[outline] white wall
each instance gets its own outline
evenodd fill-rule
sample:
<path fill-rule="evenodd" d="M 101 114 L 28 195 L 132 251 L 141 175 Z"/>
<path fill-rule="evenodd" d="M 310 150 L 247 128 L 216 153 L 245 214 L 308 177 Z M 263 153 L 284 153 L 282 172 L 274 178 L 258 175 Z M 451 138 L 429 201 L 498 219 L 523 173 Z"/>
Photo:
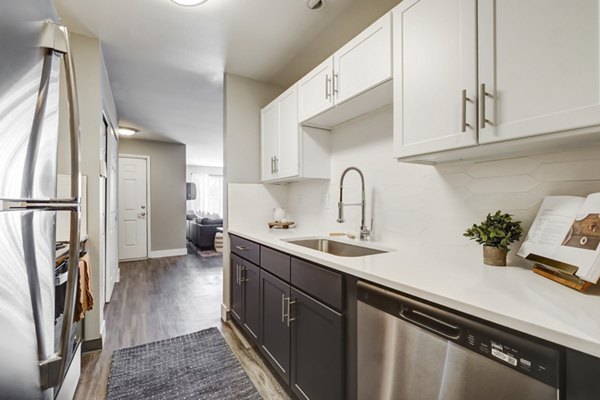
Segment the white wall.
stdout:
<path fill-rule="evenodd" d="M 218 175 L 223 175 L 224 168 L 220 167 L 203 166 L 191 165 L 187 165 L 186 168 L 186 174 L 187 180 L 189 183 L 190 175 L 193 173 L 203 174 Z"/>
<path fill-rule="evenodd" d="M 390 242 L 415 242 L 435 250 L 440 246 L 478 246 L 461 235 L 472 223 L 481 221 L 488 213 L 499 209 L 514 214 L 528 229 L 545 195 L 584 195 L 600 191 L 600 147 L 544 154 L 501 160 L 470 163 L 455 163 L 437 167 L 396 162 L 392 157 L 392 108 L 388 107 L 340 126 L 332 131 L 331 154 L 331 180 L 323 182 L 303 182 L 288 185 L 288 211 L 298 224 L 328 231 L 358 230 L 360 219 L 359 207 L 347 207 L 345 211 L 347 223 L 336 224 L 340 174 L 347 166 L 356 166 L 363 171 L 366 179 L 368 220 L 373 216 L 375 239 Z M 353 171 L 346 176 L 344 201 L 353 202 L 359 200 L 359 179 Z M 517 261 L 514 252 L 510 252 L 509 261 Z"/>

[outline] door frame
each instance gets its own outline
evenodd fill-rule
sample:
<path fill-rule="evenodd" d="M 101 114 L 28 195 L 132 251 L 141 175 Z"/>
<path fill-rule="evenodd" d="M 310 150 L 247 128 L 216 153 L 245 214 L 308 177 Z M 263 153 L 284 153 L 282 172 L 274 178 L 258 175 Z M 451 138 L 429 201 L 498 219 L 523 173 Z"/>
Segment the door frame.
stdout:
<path fill-rule="evenodd" d="M 106 112 L 103 111 L 103 120 L 105 131 L 105 159 L 103 160 L 105 173 L 104 186 L 104 192 L 105 216 L 104 220 L 105 238 L 105 254 L 104 277 L 105 303 L 110 302 L 114 289 L 115 284 L 120 281 L 120 270 L 118 254 L 118 248 L 119 244 L 118 239 L 118 161 L 119 154 L 118 151 L 119 137 L 115 129 Z M 108 257 L 110 244 L 113 239 L 109 237 L 110 202 L 109 176 L 110 146 L 111 137 L 114 137 L 117 143 L 116 153 L 117 157 L 117 162 L 116 189 L 117 204 L 115 204 L 117 215 L 117 227 L 116 259 L 116 269 L 114 272 L 114 280 L 111 288 L 108 281 L 108 271 L 109 261 Z"/>
<path fill-rule="evenodd" d="M 142 159 L 146 160 L 146 216 L 147 214 L 146 223 L 147 238 L 146 241 L 146 256 L 139 259 L 149 259 L 151 252 L 151 199 L 150 192 L 151 194 L 150 179 L 150 156 L 148 155 L 131 154 L 119 153 L 118 156 L 119 159 L 123 158 L 127 158 Z M 131 261 L 136 259 L 129 259 L 126 261 Z M 120 222 L 119 216 L 118 221 Z"/>

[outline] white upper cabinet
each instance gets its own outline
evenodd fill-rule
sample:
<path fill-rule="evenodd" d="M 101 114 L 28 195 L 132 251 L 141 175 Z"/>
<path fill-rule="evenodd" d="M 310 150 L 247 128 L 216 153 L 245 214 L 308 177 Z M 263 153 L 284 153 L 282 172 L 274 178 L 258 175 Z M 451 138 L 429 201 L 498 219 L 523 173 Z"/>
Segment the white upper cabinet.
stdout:
<path fill-rule="evenodd" d="M 275 178 L 275 157 L 278 153 L 279 143 L 279 109 L 277 101 L 274 101 L 261 110 L 261 176 L 263 181 L 269 180 Z"/>
<path fill-rule="evenodd" d="M 563 145 L 577 143 L 582 146 L 596 139 L 600 118 L 600 0 L 582 0 L 574 2 L 557 0 L 405 0 L 392 11 L 394 28 L 394 156 L 403 160 L 430 163 L 526 154 L 536 151 L 550 151 Z"/>
<path fill-rule="evenodd" d="M 298 87 L 294 85 L 261 110 L 261 118 L 262 182 L 285 182 L 306 179 L 329 179 L 329 152 L 330 132 L 322 129 L 300 126 L 298 120 Z"/>
<path fill-rule="evenodd" d="M 393 10 L 394 48 L 394 157 L 403 157 L 477 145 L 477 109 L 476 105 L 477 83 L 476 0 L 405 0 Z"/>
<path fill-rule="evenodd" d="M 298 82 L 299 93 L 298 96 L 298 106 L 299 120 L 303 121 L 328 109 L 333 106 L 332 82 L 333 78 L 333 58 L 330 57 L 314 69 Z"/>
<path fill-rule="evenodd" d="M 392 59 L 391 15 L 388 13 L 378 20 L 305 76 L 298 82 L 299 98 L 299 121 L 307 125 L 329 128 L 357 116 L 391 103 L 391 90 L 385 90 L 385 87 L 363 96 L 367 92 L 380 86 L 392 77 Z"/>
<path fill-rule="evenodd" d="M 279 149 L 276 161 L 276 173 L 278 178 L 285 178 L 299 175 L 299 131 L 298 118 L 297 95 L 296 85 L 290 90 L 289 90 L 279 99 Z"/>
<path fill-rule="evenodd" d="M 391 44 L 391 17 L 389 13 L 378 20 L 335 53 L 333 57 L 334 72 L 332 84 L 335 103 L 341 103 L 391 78 L 392 74 Z"/>
<path fill-rule="evenodd" d="M 480 143 L 488 143 L 586 127 L 600 125 L 600 13 L 598 0 L 579 0 L 575 2 L 560 0 L 501 0 L 479 0 L 479 64 L 480 96 L 485 90 L 485 106 L 480 109 Z"/>

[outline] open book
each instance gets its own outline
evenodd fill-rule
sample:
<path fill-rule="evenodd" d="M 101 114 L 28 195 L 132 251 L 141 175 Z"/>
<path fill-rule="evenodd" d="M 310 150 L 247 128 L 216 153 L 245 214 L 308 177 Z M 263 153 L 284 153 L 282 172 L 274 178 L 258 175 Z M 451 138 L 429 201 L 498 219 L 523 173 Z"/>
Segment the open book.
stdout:
<path fill-rule="evenodd" d="M 600 193 L 593 193 L 586 198 L 571 196 L 549 196 L 545 198 L 537 215 L 519 251 L 518 255 L 553 268 L 557 267 L 564 271 L 576 274 L 580 279 L 593 283 L 599 282 L 600 274 Z"/>

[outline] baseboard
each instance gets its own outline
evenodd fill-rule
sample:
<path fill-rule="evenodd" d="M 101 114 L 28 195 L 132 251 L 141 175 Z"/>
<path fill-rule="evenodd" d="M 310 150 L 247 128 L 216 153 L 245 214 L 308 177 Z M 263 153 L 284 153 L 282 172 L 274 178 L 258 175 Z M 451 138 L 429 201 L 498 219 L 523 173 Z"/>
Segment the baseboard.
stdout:
<path fill-rule="evenodd" d="M 187 248 L 181 248 L 179 249 L 171 249 L 165 250 L 151 251 L 149 257 L 150 258 L 160 258 L 165 257 L 182 256 L 187 254 Z"/>
<path fill-rule="evenodd" d="M 226 305 L 222 303 L 221 306 L 221 317 L 223 322 L 226 322 L 230 320 L 230 311 L 228 310 Z"/>
<path fill-rule="evenodd" d="M 103 342 L 102 338 L 96 338 L 98 339 L 87 340 L 82 343 L 81 351 L 83 353 L 101 350 L 103 349 Z"/>

